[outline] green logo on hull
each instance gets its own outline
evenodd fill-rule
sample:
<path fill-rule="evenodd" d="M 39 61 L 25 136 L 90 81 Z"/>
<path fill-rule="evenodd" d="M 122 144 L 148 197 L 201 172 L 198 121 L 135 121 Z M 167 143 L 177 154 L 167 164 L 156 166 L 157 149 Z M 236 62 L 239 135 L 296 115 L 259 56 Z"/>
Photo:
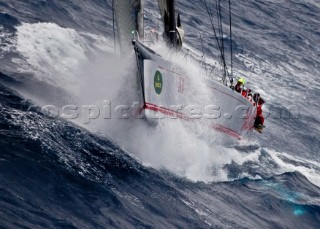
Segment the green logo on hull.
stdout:
<path fill-rule="evenodd" d="M 157 94 L 160 95 L 162 91 L 163 82 L 162 77 L 162 73 L 161 75 L 160 71 L 156 71 L 154 78 L 154 87 Z"/>

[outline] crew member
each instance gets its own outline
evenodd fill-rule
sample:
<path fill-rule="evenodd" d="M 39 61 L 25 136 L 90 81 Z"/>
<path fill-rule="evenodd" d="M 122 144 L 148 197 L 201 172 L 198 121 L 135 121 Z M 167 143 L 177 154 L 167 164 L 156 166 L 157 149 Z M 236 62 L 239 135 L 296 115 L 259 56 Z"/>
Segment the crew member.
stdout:
<path fill-rule="evenodd" d="M 249 94 L 251 94 L 251 89 L 246 89 L 248 90 L 242 90 L 242 93 L 241 93 L 243 97 L 248 98 Z"/>
<path fill-rule="evenodd" d="M 241 93 L 243 89 L 245 82 L 246 82 L 244 78 L 242 76 L 237 82 L 236 86 L 235 87 L 235 91 L 238 91 L 236 92 Z"/>
<path fill-rule="evenodd" d="M 262 105 L 265 103 L 264 99 L 260 97 L 258 100 L 257 110 L 257 114 L 254 126 L 257 128 L 261 129 L 265 127 L 264 124 L 264 118 L 262 109 Z"/>
<path fill-rule="evenodd" d="M 252 96 L 251 89 L 248 89 L 248 93 L 247 98 L 252 104 L 254 104 Z"/>
<path fill-rule="evenodd" d="M 260 99 L 260 94 L 258 93 L 254 93 L 253 98 L 254 105 L 255 107 L 258 103 L 259 97 Z"/>

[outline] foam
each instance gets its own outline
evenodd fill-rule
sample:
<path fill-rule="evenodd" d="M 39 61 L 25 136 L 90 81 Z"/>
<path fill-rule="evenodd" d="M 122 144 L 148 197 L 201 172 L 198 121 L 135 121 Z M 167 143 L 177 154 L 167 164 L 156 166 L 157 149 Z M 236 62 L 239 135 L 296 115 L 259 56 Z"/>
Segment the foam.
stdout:
<path fill-rule="evenodd" d="M 77 83 L 78 77 L 82 70 L 90 65 L 90 59 L 95 48 L 98 49 L 101 47 L 101 43 L 108 43 L 105 38 L 87 34 L 80 34 L 73 29 L 67 28 L 63 28 L 53 23 L 37 23 L 33 24 L 27 23 L 21 23 L 23 24 L 17 27 L 16 49 L 24 58 L 26 60 L 27 66 L 22 66 L 20 70 L 23 72 L 27 72 L 32 73 L 37 76 L 39 80 L 58 86 L 71 85 Z M 85 36 L 89 36 L 94 42 L 89 45 Z"/>
<path fill-rule="evenodd" d="M 278 174 L 282 174 L 286 172 L 299 172 L 304 175 L 307 179 L 315 185 L 319 187 L 320 187 L 320 178 L 319 174 L 320 170 L 320 163 L 316 162 L 317 161 L 312 161 L 295 156 L 293 156 L 283 152 L 281 153 L 274 150 L 268 149 L 266 149 L 268 153 L 271 157 L 275 163 L 279 164 L 279 169 L 275 172 Z M 285 161 L 280 158 L 284 156 L 289 159 L 293 162 L 300 162 L 305 163 L 309 166 L 299 165 L 295 165 L 294 163 L 290 163 Z"/>

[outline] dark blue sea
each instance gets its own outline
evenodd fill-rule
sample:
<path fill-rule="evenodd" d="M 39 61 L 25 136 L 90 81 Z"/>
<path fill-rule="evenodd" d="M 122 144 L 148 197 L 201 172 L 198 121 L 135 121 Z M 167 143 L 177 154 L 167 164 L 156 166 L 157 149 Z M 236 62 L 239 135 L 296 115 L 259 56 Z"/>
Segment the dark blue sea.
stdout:
<path fill-rule="evenodd" d="M 135 60 L 133 55 L 121 58 L 114 54 L 113 26 L 111 0 L 65 0 L 0 0 L 0 228 L 254 228 L 320 228 L 320 82 L 320 4 L 319 0 L 254 0 L 232 1 L 233 70 L 235 75 L 247 78 L 249 86 L 265 98 L 266 127 L 263 134 L 254 132 L 250 137 L 237 141 L 217 143 L 218 134 L 209 135 L 206 130 L 189 131 L 177 120 L 164 121 L 156 126 L 149 126 L 144 120 L 123 117 L 119 105 L 128 104 L 134 108 L 138 96 L 135 86 Z M 177 5 L 186 34 L 183 51 L 200 63 L 199 71 L 203 71 L 203 58 L 207 63 L 207 72 L 219 64 L 218 54 L 209 17 L 204 2 L 180 0 Z M 162 31 L 157 2 L 147 0 L 145 6 L 145 28 Z M 230 69 L 230 46 L 228 1 L 221 1 L 224 36 L 217 38 L 225 40 L 227 65 Z M 206 1 L 213 13 L 213 20 L 216 26 L 215 1 Z M 185 67 L 195 69 L 194 62 Z"/>

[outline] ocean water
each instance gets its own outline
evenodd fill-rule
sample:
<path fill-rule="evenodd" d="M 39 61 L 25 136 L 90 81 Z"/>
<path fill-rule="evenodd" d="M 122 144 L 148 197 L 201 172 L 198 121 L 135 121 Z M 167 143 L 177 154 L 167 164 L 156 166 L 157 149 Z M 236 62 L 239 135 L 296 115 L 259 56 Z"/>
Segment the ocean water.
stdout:
<path fill-rule="evenodd" d="M 319 52 L 320 24 L 319 20 L 320 4 L 317 0 L 300 1 L 296 0 L 278 1 L 232 1 L 232 19 L 234 62 L 234 71 L 237 76 L 246 76 L 250 87 L 261 94 L 267 101 L 264 110 L 266 116 L 266 128 L 263 134 L 252 133 L 251 137 L 239 141 L 216 143 L 221 136 L 200 128 L 190 131 L 178 120 L 165 120 L 155 127 L 147 124 L 144 120 L 121 117 L 115 108 L 124 104 L 134 107 L 140 96 L 136 92 L 134 72 L 136 63 L 133 54 L 121 59 L 114 54 L 111 1 L 107 0 L 79 1 L 35 0 L 1 0 L 0 5 L 0 216 L 0 228 L 320 228 L 320 104 L 319 81 L 320 69 Z M 192 57 L 201 61 L 204 57 L 209 71 L 217 65 L 218 57 L 209 18 L 203 1 L 176 1 L 186 35 L 183 50 L 188 56 L 174 57 L 160 45 L 155 47 L 181 64 Z M 156 1 L 146 1 L 145 20 L 147 29 L 162 30 Z M 204 67 L 188 61 L 185 68 L 196 75 L 204 72 Z M 226 45 L 227 64 L 230 64 L 230 38 L 227 33 L 223 38 Z M 224 31 L 228 31 L 228 14 L 223 14 Z M 203 83 L 195 81 L 200 92 L 204 91 Z M 227 13 L 227 1 L 222 1 L 222 10 Z M 203 48 L 200 41 L 200 33 L 203 40 Z"/>

